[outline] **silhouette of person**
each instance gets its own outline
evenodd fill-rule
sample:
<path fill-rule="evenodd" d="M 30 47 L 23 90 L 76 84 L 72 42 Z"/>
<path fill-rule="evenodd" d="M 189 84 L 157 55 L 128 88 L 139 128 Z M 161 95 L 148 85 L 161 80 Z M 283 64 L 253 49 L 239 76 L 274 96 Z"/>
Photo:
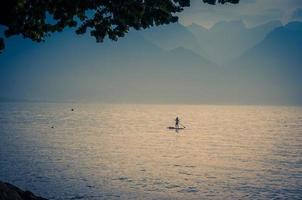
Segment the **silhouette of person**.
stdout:
<path fill-rule="evenodd" d="M 175 127 L 178 128 L 179 128 L 179 124 L 180 120 L 178 117 L 176 117 L 175 122 Z"/>

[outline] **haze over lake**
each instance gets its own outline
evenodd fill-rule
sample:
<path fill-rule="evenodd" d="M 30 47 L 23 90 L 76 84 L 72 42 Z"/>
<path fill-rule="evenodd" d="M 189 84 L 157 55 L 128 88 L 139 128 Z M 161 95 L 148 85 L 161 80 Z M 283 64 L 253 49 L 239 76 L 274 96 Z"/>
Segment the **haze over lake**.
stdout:
<path fill-rule="evenodd" d="M 234 106 L 180 105 L 153 105 L 131 104 L 115 105 L 103 104 L 39 103 L 0 103 L 0 180 L 11 182 L 18 186 L 50 199 L 186 199 L 302 199 L 302 107 Z M 173 125 L 173 120 L 176 116 L 180 117 L 187 129 L 177 132 L 168 130 L 167 126 Z"/>

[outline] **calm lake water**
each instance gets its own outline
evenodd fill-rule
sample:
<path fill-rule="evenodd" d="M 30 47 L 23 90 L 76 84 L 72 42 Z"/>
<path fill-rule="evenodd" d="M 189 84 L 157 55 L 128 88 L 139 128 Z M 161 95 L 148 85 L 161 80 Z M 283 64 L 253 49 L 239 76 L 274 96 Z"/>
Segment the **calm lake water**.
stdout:
<path fill-rule="evenodd" d="M 6 181 L 50 199 L 96 199 L 262 199 L 302 199 L 302 107 L 225 106 L 161 105 L 127 105 L 28 103 L 0 103 L 0 180 Z M 178 115 L 187 129 L 177 132 L 166 129 L 173 124 L 173 119 Z M 71 108 L 75 109 L 72 113 Z"/>

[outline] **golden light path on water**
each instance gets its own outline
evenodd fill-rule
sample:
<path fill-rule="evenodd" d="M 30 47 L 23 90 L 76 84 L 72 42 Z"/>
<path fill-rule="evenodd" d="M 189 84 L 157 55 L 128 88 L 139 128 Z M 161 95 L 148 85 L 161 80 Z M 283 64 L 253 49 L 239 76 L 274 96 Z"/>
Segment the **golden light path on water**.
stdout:
<path fill-rule="evenodd" d="M 92 104 L 1 104 L 0 109 L 1 114 L 0 123 L 1 132 L 0 151 L 0 179 L 9 181 L 52 199 L 275 199 L 302 199 L 302 107 L 236 106 L 176 105 L 114 105 Z M 166 128 L 172 125 L 176 115 L 187 128 L 178 132 Z"/>

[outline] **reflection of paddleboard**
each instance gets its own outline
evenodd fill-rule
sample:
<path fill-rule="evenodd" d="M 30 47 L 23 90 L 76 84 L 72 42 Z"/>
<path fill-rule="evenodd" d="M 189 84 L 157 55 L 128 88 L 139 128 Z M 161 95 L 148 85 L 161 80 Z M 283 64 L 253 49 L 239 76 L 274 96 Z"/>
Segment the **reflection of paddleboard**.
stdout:
<path fill-rule="evenodd" d="M 167 127 L 168 129 L 179 130 L 186 129 L 183 127 Z"/>

